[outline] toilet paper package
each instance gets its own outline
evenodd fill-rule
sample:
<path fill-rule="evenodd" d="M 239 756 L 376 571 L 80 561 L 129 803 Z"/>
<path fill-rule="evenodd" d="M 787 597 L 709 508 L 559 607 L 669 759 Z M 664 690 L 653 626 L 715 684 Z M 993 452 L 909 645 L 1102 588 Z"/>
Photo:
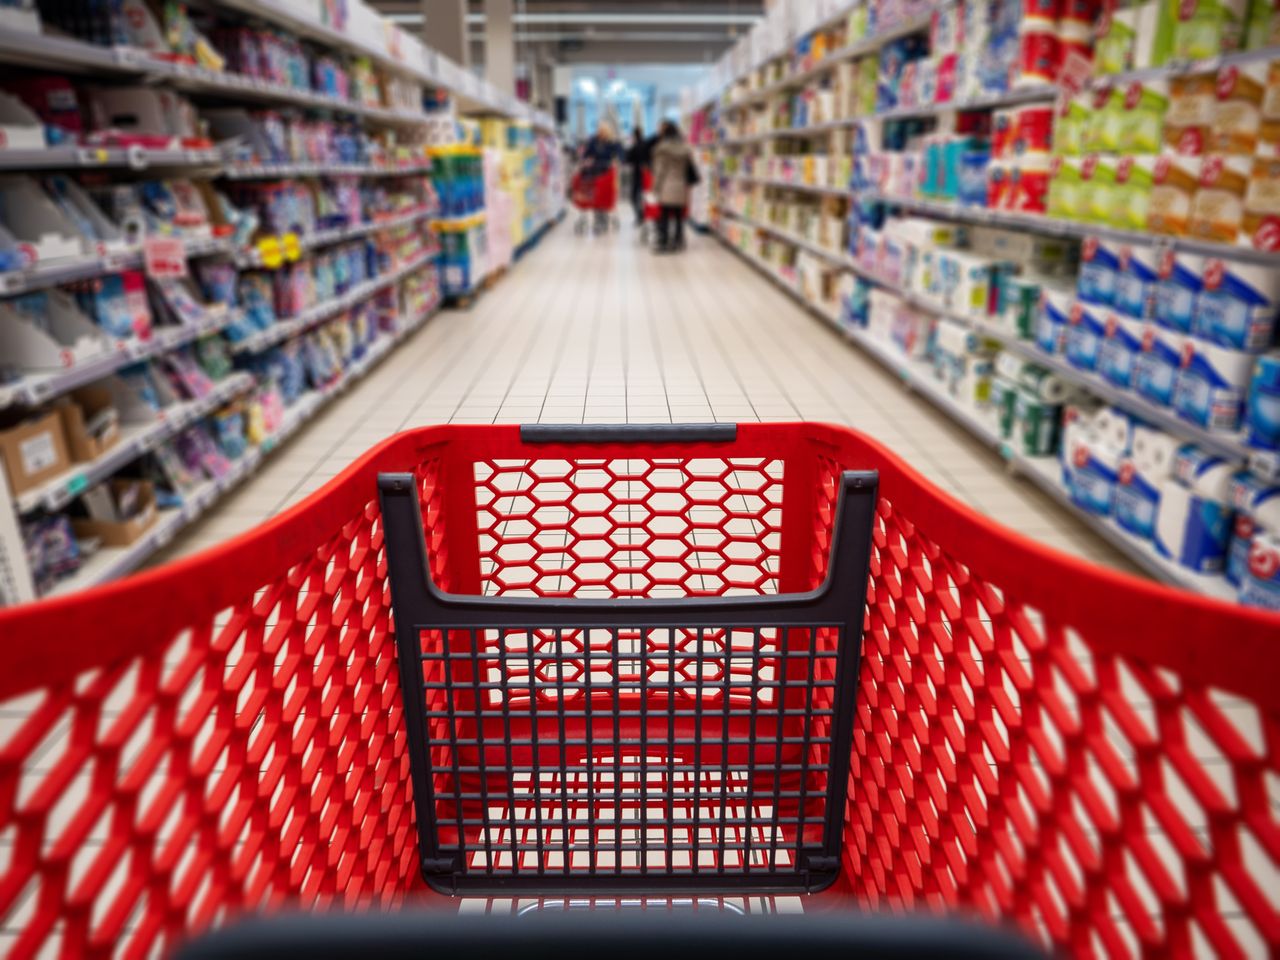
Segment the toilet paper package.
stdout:
<path fill-rule="evenodd" d="M 1152 193 L 1154 186 L 1154 174 L 1157 156 L 1122 156 L 1116 166 L 1116 182 L 1112 190 L 1114 204 L 1110 223 L 1121 229 L 1142 230 L 1147 229 Z"/>
<path fill-rule="evenodd" d="M 1114 290 L 1114 306 L 1116 310 L 1130 317 L 1142 320 L 1151 318 L 1154 314 L 1154 304 L 1161 257 L 1158 251 L 1152 246 L 1124 244 L 1119 247 L 1117 253 L 1117 271 Z"/>
<path fill-rule="evenodd" d="M 1246 393 L 1255 361 L 1254 355 L 1211 344 L 1197 338 L 1190 338 L 1183 352 L 1182 363 L 1175 383 L 1172 406 L 1183 419 L 1210 430 L 1232 432 L 1239 430 Z"/>
<path fill-rule="evenodd" d="M 1178 452 L 1184 444 L 1181 440 L 1159 429 L 1135 423 L 1130 456 L 1139 470 L 1150 476 L 1161 479 L 1172 475 Z"/>
<path fill-rule="evenodd" d="M 1268 483 L 1245 470 L 1233 475 L 1229 489 L 1231 506 L 1234 512 L 1234 517 L 1226 562 L 1226 577 L 1233 585 L 1240 586 L 1248 576 L 1248 560 L 1254 537 L 1262 532 L 1280 536 L 1280 486 Z"/>
<path fill-rule="evenodd" d="M 1085 219 L 1097 223 L 1107 225 L 1111 224 L 1115 215 L 1116 205 L 1116 181 L 1118 158 L 1110 154 L 1092 154 L 1084 158 L 1081 165 L 1081 175 L 1085 205 Z M 1105 148 L 1114 150 L 1119 148 L 1108 146 Z M 1111 117 L 1114 113 L 1109 113 L 1104 116 Z"/>
<path fill-rule="evenodd" d="M 1022 366 L 1016 381 L 1022 390 L 1035 399 L 1050 406 L 1059 406 L 1068 400 L 1072 393 L 1071 385 L 1065 380 L 1051 371 L 1034 363 L 1027 363 Z"/>
<path fill-rule="evenodd" d="M 1064 352 L 1066 329 L 1071 309 L 1074 303 L 1075 291 L 1061 286 L 1046 286 L 1042 288 L 1035 330 L 1035 342 L 1042 350 L 1052 355 L 1060 355 Z"/>
<path fill-rule="evenodd" d="M 1143 351 L 1135 360 L 1132 386 L 1136 392 L 1150 402 L 1163 406 L 1171 405 L 1184 350 L 1191 338 L 1155 324 L 1147 324 L 1143 331 Z"/>
<path fill-rule="evenodd" d="M 1099 349 L 1105 334 L 1105 326 L 1101 315 L 1097 308 L 1085 303 L 1078 301 L 1071 306 L 1065 333 L 1064 353 L 1068 362 L 1079 369 L 1093 372 L 1096 368 Z"/>
<path fill-rule="evenodd" d="M 1166 149 L 1157 159 L 1154 168 L 1146 225 L 1151 232 L 1169 235 L 1184 235 L 1188 232 L 1194 203 L 1199 187 L 1200 174 L 1203 163 L 1201 156 L 1183 156 Z"/>
<path fill-rule="evenodd" d="M 1182 156 L 1199 156 L 1206 152 L 1209 139 L 1209 132 L 1217 104 L 1216 75 L 1212 72 L 1197 72 L 1170 78 L 1170 102 L 1164 125 L 1165 148 Z"/>
<path fill-rule="evenodd" d="M 1168 435 L 1154 429 L 1140 426 L 1134 429 L 1133 452 L 1122 461 L 1114 498 L 1114 517 L 1119 526 L 1135 535 L 1149 540 L 1153 537 L 1160 500 L 1161 487 L 1171 479 L 1173 471 L 1173 457 L 1178 444 Z"/>
<path fill-rule="evenodd" d="M 1033 276 L 1020 276 L 1010 271 L 1001 271 L 997 277 L 997 315 L 1001 327 L 1023 339 L 1032 339 L 1041 291 L 1041 280 Z"/>
<path fill-rule="evenodd" d="M 1271 353 L 1258 358 L 1253 373 L 1246 402 L 1245 423 L 1248 445 L 1263 449 L 1280 449 L 1280 353 Z"/>
<path fill-rule="evenodd" d="M 1062 415 L 1062 408 L 1058 405 L 1047 402 L 1038 395 L 1024 388 L 1018 388 L 1015 393 L 1013 419 L 1013 435 L 1019 451 L 1026 456 L 1047 456 L 1053 454 L 1058 448 Z"/>
<path fill-rule="evenodd" d="M 997 373 L 992 379 L 990 387 L 990 402 L 995 412 L 999 435 L 1007 441 L 1013 434 L 1015 407 L 1018 390 L 1017 383 L 999 375 L 999 357 L 997 363 Z"/>
<path fill-rule="evenodd" d="M 1098 348 L 1097 363 L 1097 372 L 1110 382 L 1122 388 L 1132 387 L 1135 363 L 1142 350 L 1144 322 L 1127 316 L 1112 313 L 1107 315 L 1104 338 Z"/>
<path fill-rule="evenodd" d="M 1087 428 L 1077 428 L 1065 431 L 1062 452 L 1063 480 L 1072 501 L 1083 510 L 1098 515 L 1111 515 L 1117 481 L 1124 453 L 1109 446 Z"/>
<path fill-rule="evenodd" d="M 1135 7 L 1116 8 L 1105 22 L 1095 46 L 1096 71 L 1101 74 L 1111 74 L 1123 72 L 1131 69 L 1133 61 L 1133 51 L 1139 12 Z"/>
<path fill-rule="evenodd" d="M 1240 49 L 1244 39 L 1244 28 L 1248 6 L 1247 0 L 1180 0 L 1176 5 L 1177 17 L 1173 32 L 1173 55 L 1179 59 L 1199 60 Z"/>
<path fill-rule="evenodd" d="M 1173 5 L 1165 0 L 1147 0 L 1137 5 L 1137 17 L 1131 67 L 1136 71 L 1163 65 L 1169 57 L 1172 49 L 1176 14 Z"/>
<path fill-rule="evenodd" d="M 1081 262 L 1077 285 L 1077 297 L 1086 303 L 1111 307 L 1114 302 L 1119 266 L 1118 247 L 1114 242 L 1091 235 L 1084 240 L 1081 250 Z"/>
<path fill-rule="evenodd" d="M 1210 150 L 1219 153 L 1252 155 L 1257 147 L 1262 118 L 1262 105 L 1267 85 L 1268 64 L 1262 60 L 1223 67 L 1219 72 L 1216 86 L 1217 102 L 1210 128 Z"/>
<path fill-rule="evenodd" d="M 1198 573 L 1215 573 L 1223 570 L 1231 528 L 1230 482 L 1239 465 L 1209 455 L 1190 444 L 1181 448 L 1175 460 L 1173 477 L 1161 485 L 1154 538 L 1157 552 Z"/>
<path fill-rule="evenodd" d="M 1097 411 L 1092 420 L 1092 430 L 1102 443 L 1124 455 L 1131 453 L 1135 430 L 1137 425 L 1131 416 L 1123 411 L 1113 407 L 1103 407 Z"/>
<path fill-rule="evenodd" d="M 1113 509 L 1117 526 L 1144 540 L 1150 540 L 1156 531 L 1156 513 L 1160 507 L 1160 481 L 1152 479 L 1136 467 L 1131 456 L 1120 462 L 1120 474 L 1116 482 L 1115 502 Z"/>
<path fill-rule="evenodd" d="M 1206 260 L 1204 257 L 1166 250 L 1161 253 L 1159 263 L 1159 272 L 1154 295 L 1153 313 L 1157 322 L 1170 329 L 1187 334 L 1192 333 L 1197 313 L 1198 301 L 1202 291 Z"/>
<path fill-rule="evenodd" d="M 1170 101 L 1170 89 L 1167 81 L 1158 79 L 1130 82 L 1123 90 L 1123 121 L 1119 151 L 1128 154 L 1152 154 L 1158 152 L 1162 144 L 1163 125 Z"/>
<path fill-rule="evenodd" d="M 1200 182 L 1192 204 L 1191 215 L 1187 228 L 1188 235 L 1196 238 L 1223 243 L 1235 243 L 1240 235 L 1244 213 L 1244 200 L 1253 167 L 1253 157 L 1215 154 L 1205 157 L 1201 166 Z"/>
<path fill-rule="evenodd" d="M 1250 6 L 1246 30 L 1246 38 L 1245 49 L 1256 50 L 1269 46 L 1280 44 L 1280 11 L 1272 0 L 1255 0 Z"/>
<path fill-rule="evenodd" d="M 1055 155 L 1051 160 L 1049 185 L 1046 201 L 1046 214 L 1051 217 L 1076 220 L 1085 218 L 1085 201 L 1081 176 L 1079 157 Z"/>
<path fill-rule="evenodd" d="M 1280 612 L 1280 533 L 1258 532 L 1252 537 L 1246 567 L 1242 574 L 1238 595 L 1239 602 L 1246 605 Z"/>
<path fill-rule="evenodd" d="M 1203 289 L 1197 301 L 1195 333 L 1219 345 L 1241 351 L 1261 352 L 1269 348 L 1274 340 L 1280 308 L 1280 272 L 1268 266 L 1209 259 L 1206 263 L 1203 276 Z"/>
<path fill-rule="evenodd" d="M 995 375 L 1016 386 L 1019 382 L 1022 374 L 1023 368 L 1028 365 L 1022 358 L 1010 351 L 1006 350 L 999 353 L 995 359 Z"/>
<path fill-rule="evenodd" d="M 1082 166 L 1082 177 L 1087 181 L 1093 181 L 1100 154 L 1117 154 L 1121 149 L 1124 130 L 1124 95 L 1121 89 L 1103 85 L 1094 90 L 1090 102 L 1090 111 L 1083 141 L 1087 156 Z M 1114 158 L 1110 157 L 1102 165 L 1105 178 L 1114 173 Z M 1109 217 L 1109 211 L 1103 210 L 1103 218 Z M 1110 176 L 1108 182 L 1114 182 L 1114 176 Z"/>
<path fill-rule="evenodd" d="M 1266 157 L 1255 157 L 1244 197 L 1241 232 L 1238 241 L 1259 250 L 1274 251 L 1280 249 L 1280 159 L 1273 155 Z M 1264 128 L 1269 141 L 1259 148 L 1274 154 L 1277 150 L 1280 127 L 1275 118 L 1268 118 Z M 1280 73 L 1276 73 L 1275 93 L 1269 95 L 1267 104 L 1280 114 Z"/>

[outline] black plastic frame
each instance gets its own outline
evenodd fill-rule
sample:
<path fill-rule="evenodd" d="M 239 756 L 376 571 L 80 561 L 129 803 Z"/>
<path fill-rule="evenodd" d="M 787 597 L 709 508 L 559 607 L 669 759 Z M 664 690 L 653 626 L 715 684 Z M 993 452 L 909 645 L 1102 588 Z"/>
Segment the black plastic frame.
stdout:
<path fill-rule="evenodd" d="M 817 891 L 838 878 L 866 591 L 879 478 L 875 471 L 846 471 L 841 478 L 827 577 L 818 589 L 803 593 L 732 597 L 625 599 L 545 598 L 457 595 L 438 590 L 430 574 L 416 484 L 412 474 L 379 474 L 378 482 L 404 704 L 423 878 L 433 890 L 447 894 L 522 891 L 544 893 L 707 889 L 760 892 Z M 441 844 L 435 814 L 423 660 L 466 657 L 449 652 L 424 656 L 421 631 L 544 630 L 613 630 L 652 630 L 665 628 L 676 630 L 755 630 L 757 657 L 760 630 L 837 630 L 830 730 L 827 738 L 821 850 L 810 848 L 798 837 L 791 871 L 778 871 L 776 865 L 768 872 L 746 869 L 736 874 L 723 869 L 724 841 L 720 840 L 721 865 L 718 870 L 661 871 L 624 872 L 621 868 L 575 872 L 567 865 L 562 873 L 539 866 L 537 874 L 512 876 L 471 870 Z M 559 428 L 544 440 L 560 442 L 649 442 L 675 439 L 664 425 L 642 430 Z M 564 764 L 564 707 L 559 704 L 560 756 Z M 627 795 L 620 775 L 615 774 L 614 802 Z M 802 785 L 798 826 L 807 823 Z M 783 707 L 779 705 L 778 749 L 781 753 Z M 510 763 L 511 736 L 508 722 L 504 742 Z M 775 785 L 772 815 L 778 818 L 778 789 Z M 721 800 L 720 825 L 723 837 L 726 798 Z M 695 826 L 691 850 L 702 851 Z M 810 650 L 808 678 L 812 683 L 814 652 Z M 642 806 L 639 826 L 648 839 Z M 647 777 L 647 759 L 641 761 L 641 777 Z M 809 734 L 806 730 L 804 756 L 810 752 Z M 639 697 L 642 728 L 645 697 Z M 488 824 L 488 796 L 482 802 Z M 596 823 L 590 820 L 594 850 Z M 570 827 L 566 809 L 562 832 Z M 733 439 L 718 430 L 716 439 Z M 726 741 L 729 711 L 726 698 Z M 451 738 L 451 756 L 458 752 Z"/>

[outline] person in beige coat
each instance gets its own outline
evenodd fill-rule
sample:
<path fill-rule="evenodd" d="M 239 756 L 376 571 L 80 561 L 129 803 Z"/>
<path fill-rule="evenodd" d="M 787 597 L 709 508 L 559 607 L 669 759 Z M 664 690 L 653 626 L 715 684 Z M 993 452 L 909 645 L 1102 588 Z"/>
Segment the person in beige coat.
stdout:
<path fill-rule="evenodd" d="M 656 252 L 673 252 L 684 247 L 683 230 L 685 211 L 688 204 L 691 182 L 695 182 L 692 151 L 674 122 L 665 121 L 652 155 L 653 187 L 656 199 L 661 211 L 658 227 Z"/>

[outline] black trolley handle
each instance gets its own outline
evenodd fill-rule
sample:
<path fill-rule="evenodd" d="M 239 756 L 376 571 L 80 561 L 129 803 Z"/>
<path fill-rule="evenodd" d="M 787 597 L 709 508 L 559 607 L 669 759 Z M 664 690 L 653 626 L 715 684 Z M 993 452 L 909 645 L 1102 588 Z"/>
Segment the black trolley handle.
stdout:
<path fill-rule="evenodd" d="M 859 609 L 865 596 L 878 491 L 877 471 L 846 471 L 841 475 L 827 576 L 815 590 L 796 593 L 733 596 L 654 598 L 602 598 L 491 596 L 454 594 L 440 590 L 431 576 L 426 549 L 424 528 L 414 475 L 407 473 L 380 473 L 377 480 L 393 602 L 399 619 L 415 623 L 449 622 L 458 627 L 496 627 L 505 623 L 525 623 L 533 616 L 550 627 L 559 623 L 581 627 L 617 625 L 620 618 L 665 616 L 689 626 L 726 622 L 731 615 L 761 615 L 797 624 L 843 622 L 853 607 Z"/>
<path fill-rule="evenodd" d="M 579 444 L 602 443 L 728 443 L 737 439 L 737 423 L 680 423 L 676 424 L 525 424 L 520 427 L 521 441 L 528 443 L 568 443 Z"/>
<path fill-rule="evenodd" d="M 535 625 L 540 628 L 717 627 L 838 628 L 842 634 L 833 685 L 838 693 L 832 720 L 828 783 L 821 855 L 811 855 L 793 881 L 810 890 L 832 883 L 838 874 L 861 640 L 878 489 L 878 474 L 873 471 L 846 471 L 840 476 L 827 577 L 817 589 L 802 593 L 720 597 L 597 599 L 457 595 L 440 591 L 431 578 L 417 485 L 412 473 L 380 474 L 378 479 L 383 529 L 409 741 L 423 876 L 434 888 L 455 890 L 468 878 L 441 843 L 435 823 L 434 792 L 423 706 L 425 695 L 422 671 L 421 630 L 529 630 Z M 735 425 L 587 426 L 524 427 L 530 441 L 591 443 L 688 441 L 733 440 Z M 520 883 L 545 884 L 545 877 L 504 879 L 513 888 Z M 614 883 L 630 882 L 620 875 L 611 878 Z M 646 875 L 636 882 L 652 883 Z"/>

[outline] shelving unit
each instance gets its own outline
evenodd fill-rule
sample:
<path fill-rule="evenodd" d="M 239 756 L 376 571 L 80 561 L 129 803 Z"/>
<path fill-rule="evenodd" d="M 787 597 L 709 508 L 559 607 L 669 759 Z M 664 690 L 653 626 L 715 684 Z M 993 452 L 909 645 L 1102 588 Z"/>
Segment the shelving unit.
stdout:
<path fill-rule="evenodd" d="M 1121 243 L 1150 245 L 1195 254 L 1246 263 L 1280 266 L 1280 252 L 1253 249 L 1248 247 L 1133 230 L 1123 230 L 1108 226 L 1045 216 L 967 206 L 924 198 L 898 196 L 875 192 L 865 192 L 859 195 L 862 200 L 878 202 L 943 219 L 959 222 L 1013 228 L 1050 236 L 1082 239 L 1090 236 L 1111 239 Z"/>
<path fill-rule="evenodd" d="M 219 332 L 233 321 L 233 313 L 209 316 L 204 322 L 158 332 L 148 340 L 134 342 L 118 341 L 113 348 L 94 358 L 68 367 L 61 371 L 25 377 L 17 382 L 0 388 L 0 409 L 12 406 L 36 406 L 54 397 L 110 375 L 124 367 L 172 351 L 203 337 Z"/>
<path fill-rule="evenodd" d="M 1016 452 L 999 433 L 991 417 L 953 397 L 934 376 L 928 364 L 905 356 L 894 347 L 842 323 L 839 317 L 805 300 L 793 286 L 780 277 L 763 261 L 728 244 L 730 249 L 767 276 L 781 289 L 847 340 L 855 344 L 898 378 L 906 389 L 930 403 L 1003 459 L 1011 472 L 1026 479 L 1050 496 L 1087 528 L 1107 541 L 1152 577 L 1169 584 L 1229 602 L 1234 601 L 1234 590 L 1220 577 L 1197 574 L 1159 555 L 1149 543 L 1120 528 L 1109 519 L 1084 510 L 1073 501 L 1061 480 L 1061 465 L 1055 457 L 1030 457 Z"/>
<path fill-rule="evenodd" d="M 83 79 L 99 76 L 174 90 L 202 102 L 301 109 L 355 120 L 367 130 L 397 129 L 395 148 L 363 163 L 259 163 L 246 160 L 243 150 L 218 146 L 157 150 L 107 145 L 55 146 L 39 150 L 0 150 L 0 172 L 69 172 L 161 177 L 174 176 L 226 182 L 331 177 L 391 178 L 428 176 L 433 166 L 425 147 L 429 131 L 448 129 L 398 90 L 391 104 L 363 102 L 158 58 L 140 49 L 99 47 L 74 38 L 0 28 L 0 65 L 61 72 Z M 357 2 L 342 5 L 343 24 L 323 20 L 337 7 L 304 8 L 291 3 L 215 0 L 212 7 L 240 11 L 336 53 L 369 58 L 379 69 L 408 82 L 406 90 L 434 90 L 446 116 L 474 112 L 513 118 L 553 137 L 554 118 L 491 88 Z M 415 231 L 427 242 L 404 262 L 329 299 L 228 346 L 238 363 L 302 335 L 426 270 L 435 270 L 440 248 L 432 238 L 435 207 L 418 206 L 346 226 L 299 235 L 267 236 L 243 249 L 221 234 L 184 241 L 186 260 L 213 257 L 229 260 L 239 270 L 271 269 L 345 241 Z M 153 526 L 126 547 L 102 547 L 51 590 L 55 596 L 118 577 L 138 567 L 255 470 L 270 453 L 379 362 L 439 310 L 439 302 L 430 302 L 391 331 L 378 334 L 335 380 L 303 394 L 285 410 L 277 429 L 256 445 L 250 444 L 225 475 L 205 481 L 183 498 L 182 506 L 161 511 Z M 75 464 L 51 480 L 12 498 L 0 473 L 0 500 L 10 500 L 11 509 L 0 508 L 0 604 L 35 598 L 18 526 L 20 519 L 59 509 L 231 401 L 251 395 L 259 385 L 253 373 L 243 369 L 219 380 L 205 397 L 168 407 L 154 422 L 125 423 L 120 439 L 96 460 Z M 222 333 L 241 318 L 237 312 L 222 310 L 178 324 L 157 326 L 150 337 L 107 342 L 100 353 L 70 355 L 64 368 L 37 371 L 0 386 L 0 409 L 33 409 L 139 362 L 159 359 L 202 338 Z M 0 274 L 0 297 L 11 297 L 50 287 L 147 267 L 143 244 L 42 261 Z M 534 224 L 537 238 L 558 218 L 553 213 Z"/>
<path fill-rule="evenodd" d="M 64 473 L 35 488 L 14 497 L 14 503 L 19 514 L 30 513 L 38 509 L 55 510 L 65 506 L 86 490 L 117 472 L 124 466 L 232 399 L 250 390 L 256 383 L 248 373 L 236 373 L 219 382 L 208 395 L 166 410 L 163 417 L 149 424 L 125 427 L 118 442 L 93 462 L 76 464 Z"/>
<path fill-rule="evenodd" d="M 900 24 L 890 26 L 875 36 L 862 39 L 831 52 L 811 67 L 787 76 L 751 92 L 745 96 L 728 102 L 723 106 L 729 110 L 745 107 L 764 100 L 777 93 L 803 85 L 809 81 L 828 72 L 838 64 L 877 50 L 889 41 L 927 30 L 931 22 L 931 14 L 910 19 Z M 843 12 L 809 29 L 815 29 L 839 19 L 845 14 Z"/>
<path fill-rule="evenodd" d="M 1158 580 L 1220 599 L 1234 601 L 1235 589 L 1220 576 L 1201 575 L 1160 555 L 1152 545 L 1071 501 L 1057 457 L 1022 457 L 1003 440 L 992 414 L 957 399 L 935 374 L 931 363 L 907 358 L 896 347 L 844 322 L 832 305 L 808 303 L 800 289 L 813 290 L 814 275 L 834 279 L 846 273 L 926 314 L 957 323 L 1019 357 L 1059 376 L 1079 390 L 1212 455 L 1243 464 L 1266 483 L 1280 482 L 1280 454 L 1249 447 L 1244 436 L 1205 429 L 1092 372 L 1076 368 L 1063 356 L 1051 355 L 989 315 L 974 315 L 947 307 L 872 271 L 848 251 L 847 236 L 830 245 L 768 220 L 789 199 L 809 211 L 793 222 L 820 223 L 823 237 L 839 214 L 822 205 L 828 197 L 856 204 L 881 203 L 885 208 L 941 221 L 1003 228 L 1043 236 L 1084 240 L 1091 237 L 1280 269 L 1280 253 L 1194 239 L 955 203 L 927 197 L 906 197 L 836 185 L 834 159 L 801 174 L 799 166 L 808 151 L 822 157 L 821 136 L 841 134 L 866 120 L 881 122 L 934 118 L 943 121 L 958 112 L 992 110 L 1053 102 L 1057 88 L 1028 84 L 999 94 L 927 104 L 907 104 L 855 117 L 835 117 L 820 123 L 790 126 L 716 139 L 713 144 L 726 168 L 717 177 L 721 197 L 712 215 L 713 227 L 732 248 L 850 342 L 890 370 L 910 390 L 934 406 L 1004 459 L 1008 469 L 1044 491 L 1090 529 Z M 874 52 L 885 43 L 923 25 L 920 21 L 842 47 L 809 69 L 766 84 L 744 96 L 727 93 L 750 71 L 764 75 L 766 62 L 792 62 L 791 43 L 809 34 L 798 29 L 786 42 L 761 52 L 748 64 L 729 56 L 718 68 L 714 81 L 694 96 L 695 108 L 738 125 L 741 110 L 766 104 L 769 99 L 797 93 L 842 59 Z M 1280 59 L 1278 47 L 1088 79 L 1085 87 L 1097 89 L 1213 71 L 1223 67 Z M 802 259 L 793 268 L 790 254 L 768 262 L 727 239 L 729 233 L 747 248 L 765 250 L 764 241 L 742 235 L 743 230 L 765 236 Z M 793 182 L 789 168 L 763 163 L 771 155 L 789 161 L 796 174 L 816 182 Z M 806 30 L 824 29 L 848 14 L 849 4 Z M 773 155 L 773 141 L 792 140 L 797 151 Z"/>
<path fill-rule="evenodd" d="M 310 391 L 290 407 L 280 427 L 257 447 L 250 447 L 225 476 L 204 482 L 196 491 L 186 497 L 181 507 L 161 511 L 153 527 L 138 540 L 126 547 L 106 548 L 99 551 L 74 574 L 56 585 L 48 596 L 59 596 L 122 577 L 142 566 L 149 558 L 169 544 L 184 529 L 207 512 L 220 500 L 254 474 L 267 456 L 308 422 L 317 412 L 360 380 L 394 349 L 400 342 L 425 324 L 438 308 L 432 308 L 413 319 L 403 329 L 379 339 L 364 357 L 350 368 L 339 381 L 323 390 Z"/>

